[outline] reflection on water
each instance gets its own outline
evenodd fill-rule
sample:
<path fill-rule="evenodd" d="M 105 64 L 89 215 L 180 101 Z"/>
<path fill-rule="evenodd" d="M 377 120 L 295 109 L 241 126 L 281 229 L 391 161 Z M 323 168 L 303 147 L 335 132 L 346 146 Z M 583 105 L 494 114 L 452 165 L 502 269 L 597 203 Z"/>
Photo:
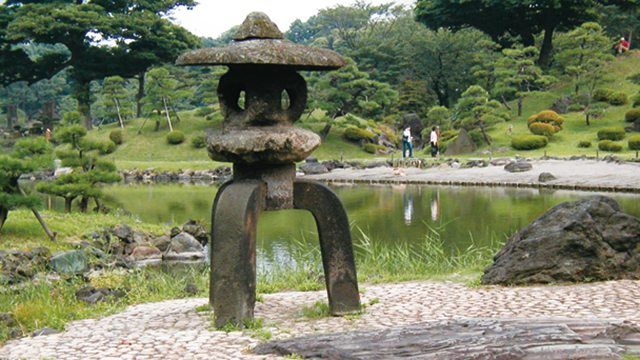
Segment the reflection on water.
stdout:
<path fill-rule="evenodd" d="M 332 185 L 347 211 L 352 227 L 352 235 L 356 243 L 365 236 L 373 241 L 386 243 L 391 245 L 399 243 L 421 244 L 425 239 L 425 235 L 436 229 L 445 244 L 464 249 L 473 243 L 480 246 L 489 244 L 493 240 L 503 241 L 512 234 L 526 226 L 554 205 L 564 201 L 573 201 L 596 194 L 591 192 L 557 191 L 544 189 L 468 187 L 413 185 Z M 217 191 L 215 186 L 181 184 L 154 185 L 119 185 L 106 188 L 104 202 L 108 207 L 124 209 L 139 217 L 142 221 L 156 223 L 183 223 L 190 219 L 198 219 L 210 224 L 212 204 Z M 318 239 L 314 217 L 308 212 L 299 210 L 263 212 L 258 223 L 258 246 L 272 261 L 282 263 L 291 262 L 291 245 L 293 240 L 317 245 Z M 620 203 L 624 212 L 640 218 L 640 194 L 603 193 Z M 58 198 L 46 202 L 62 211 L 65 205 Z"/>

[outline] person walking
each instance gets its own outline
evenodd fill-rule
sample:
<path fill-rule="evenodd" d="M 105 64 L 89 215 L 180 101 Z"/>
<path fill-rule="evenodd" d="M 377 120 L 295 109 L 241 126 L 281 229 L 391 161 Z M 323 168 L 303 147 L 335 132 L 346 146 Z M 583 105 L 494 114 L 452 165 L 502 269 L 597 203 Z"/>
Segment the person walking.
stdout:
<path fill-rule="evenodd" d="M 431 131 L 430 136 L 431 153 L 432 157 L 436 157 L 438 153 L 438 150 L 439 136 L 437 128 L 434 126 Z"/>
<path fill-rule="evenodd" d="M 402 138 L 403 142 L 403 157 L 413 157 L 413 148 L 412 144 L 411 127 L 407 126 L 404 131 L 403 134 Z"/>

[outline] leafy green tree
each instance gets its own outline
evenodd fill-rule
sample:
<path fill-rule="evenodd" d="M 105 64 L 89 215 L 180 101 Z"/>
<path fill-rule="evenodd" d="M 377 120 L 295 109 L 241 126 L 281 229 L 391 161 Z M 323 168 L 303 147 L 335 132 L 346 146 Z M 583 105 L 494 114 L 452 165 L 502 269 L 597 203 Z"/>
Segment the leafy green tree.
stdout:
<path fill-rule="evenodd" d="M 593 71 L 594 67 L 594 60 L 600 63 L 615 60 L 614 56 L 609 52 L 613 40 L 606 36 L 602 27 L 596 23 L 591 22 L 583 24 L 579 27 L 565 34 L 560 34 L 557 38 L 556 42 L 560 51 L 553 58 L 563 72 L 571 76 L 575 79 L 575 85 L 574 89 L 576 96 L 579 92 L 580 86 L 580 78 L 589 71 Z"/>
<path fill-rule="evenodd" d="M 326 122 L 325 127 L 321 130 L 320 135 L 323 141 L 335 122 L 336 117 L 351 113 L 380 121 L 388 111 L 397 98 L 397 92 L 391 88 L 388 84 L 369 79 L 368 74 L 359 70 L 355 62 L 347 57 L 347 65 L 337 70 L 329 72 L 311 80 L 312 86 L 310 96 L 310 107 L 324 110 L 328 113 L 325 118 Z"/>
<path fill-rule="evenodd" d="M 450 127 L 450 123 L 452 119 L 451 111 L 447 108 L 442 106 L 433 106 L 428 112 L 426 117 L 423 121 L 425 127 L 425 131 L 430 132 L 433 126 L 441 126 L 444 130 Z"/>
<path fill-rule="evenodd" d="M 427 114 L 429 107 L 434 105 L 437 101 L 434 95 L 428 91 L 428 85 L 426 81 L 422 80 L 406 80 L 401 88 L 400 87 L 398 100 L 394 106 L 397 112 L 404 113 L 415 113 L 423 116 Z"/>
<path fill-rule="evenodd" d="M 106 77 L 103 82 L 103 100 L 104 106 L 109 110 L 105 113 L 105 117 L 113 117 L 117 118 L 118 123 L 121 128 L 124 128 L 124 120 L 129 116 L 133 115 L 133 112 L 131 108 L 131 104 L 128 100 L 129 96 L 126 92 L 125 87 L 125 80 L 119 76 Z"/>
<path fill-rule="evenodd" d="M 582 67 L 584 72 L 577 81 L 578 85 L 576 86 L 582 86 L 586 88 L 587 102 L 584 112 L 585 116 L 586 125 L 590 125 L 590 118 L 594 115 L 601 112 L 598 106 L 594 106 L 594 93 L 598 86 L 610 80 L 610 78 L 605 71 L 605 67 L 608 62 L 606 58 L 591 58 L 586 61 Z"/>
<path fill-rule="evenodd" d="M 492 93 L 497 96 L 508 97 L 516 97 L 518 100 L 518 116 L 522 116 L 522 105 L 525 97 L 539 91 L 546 91 L 555 80 L 555 78 L 544 74 L 541 68 L 535 64 L 535 59 L 538 54 L 538 50 L 534 47 L 526 47 L 528 48 L 505 49 L 501 52 L 505 55 L 498 59 L 495 66 L 496 83 Z"/>
<path fill-rule="evenodd" d="M 173 103 L 189 98 L 191 94 L 187 85 L 179 81 L 180 78 L 173 76 L 167 67 L 153 69 L 147 73 L 148 93 L 142 100 L 143 106 L 143 111 L 153 117 L 156 122 L 154 131 L 158 131 L 163 114 L 166 118 L 169 126 L 170 131 L 173 131 L 173 126 L 171 120 L 171 114 L 177 117 L 177 113 L 173 108 Z"/>
<path fill-rule="evenodd" d="M 83 114 L 86 128 L 92 128 L 90 107 L 93 100 L 90 84 L 92 80 L 118 75 L 124 78 L 137 77 L 140 83 L 138 97 L 144 96 L 144 74 L 151 66 L 171 61 L 181 53 L 197 44 L 199 40 L 184 29 L 171 23 L 161 16 L 180 6 L 194 6 L 194 0 L 134 1 L 116 1 L 94 0 L 74 2 L 53 0 L 30 2 L 7 0 L 0 8 L 0 48 L 2 65 L 9 62 L 6 67 L 0 67 L 0 80 L 6 85 L 22 79 L 31 83 L 43 78 L 48 78 L 62 70 L 68 68 L 70 77 L 74 83 L 73 95 L 78 103 L 78 111 Z M 29 42 L 44 44 L 63 44 L 65 52 L 51 52 L 32 61 L 24 52 L 15 48 L 16 44 Z"/>
<path fill-rule="evenodd" d="M 636 0 L 583 0 L 559 1 L 515 0 L 511 1 L 497 0 L 417 0 L 415 11 L 416 19 L 432 29 L 446 28 L 459 29 L 472 26 L 488 34 L 497 42 L 503 40 L 502 45 L 506 47 L 513 45 L 506 40 L 510 38 L 520 37 L 523 47 L 535 46 L 535 38 L 537 34 L 543 34 L 542 44 L 538 56 L 538 64 L 544 67 L 548 64 L 553 46 L 553 39 L 554 31 L 571 29 L 585 22 L 598 20 L 598 7 L 612 3 L 625 4 L 635 4 Z"/>
<path fill-rule="evenodd" d="M 8 216 L 9 211 L 19 208 L 29 208 L 34 209 L 41 205 L 41 199 L 35 195 L 25 195 L 19 186 L 18 181 L 21 175 L 29 173 L 46 166 L 51 166 L 52 162 L 50 155 L 52 151 L 43 136 L 38 138 L 27 138 L 18 140 L 14 146 L 14 152 L 9 156 L 6 155 L 0 156 L 0 230 L 1 230 Z"/>
<path fill-rule="evenodd" d="M 488 92 L 480 86 L 475 85 L 468 88 L 457 101 L 455 108 L 458 113 L 458 118 L 460 121 L 460 126 L 470 131 L 478 128 L 487 144 L 491 145 L 492 141 L 491 137 L 487 134 L 486 129 L 491 126 L 501 122 L 509 120 L 509 116 L 500 103 L 495 100 L 491 100 Z"/>
<path fill-rule="evenodd" d="M 67 151 L 63 150 L 56 151 L 56 155 L 61 161 L 62 166 L 74 168 L 74 173 L 62 175 L 53 181 L 39 183 L 36 187 L 36 191 L 65 198 L 65 211 L 70 213 L 73 200 L 80 198 L 80 208 L 81 212 L 87 212 L 89 199 L 94 199 L 97 207 L 101 208 L 99 200 L 102 196 L 102 192 L 99 187 L 100 184 L 106 184 L 120 181 L 121 177 L 117 172 L 115 165 L 111 162 L 99 159 L 94 152 L 102 150 L 105 142 L 93 141 L 86 139 L 86 129 L 79 124 L 59 129 L 54 138 L 63 144 L 68 144 L 71 150 Z"/>

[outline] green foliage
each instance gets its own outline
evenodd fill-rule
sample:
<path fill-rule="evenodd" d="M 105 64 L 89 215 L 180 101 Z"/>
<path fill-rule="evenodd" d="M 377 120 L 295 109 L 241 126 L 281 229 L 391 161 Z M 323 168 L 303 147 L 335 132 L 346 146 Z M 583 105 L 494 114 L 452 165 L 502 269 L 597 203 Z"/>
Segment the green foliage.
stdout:
<path fill-rule="evenodd" d="M 640 135 L 634 135 L 629 138 L 628 143 L 630 150 L 640 150 Z"/>
<path fill-rule="evenodd" d="M 374 136 L 375 135 L 371 132 L 367 130 L 356 127 L 348 127 L 344 132 L 344 137 L 349 140 L 357 142 L 364 139 L 365 140 L 372 140 Z"/>
<path fill-rule="evenodd" d="M 461 126 L 469 131 L 477 129 L 481 132 L 485 142 L 491 144 L 491 138 L 486 131 L 491 126 L 509 119 L 509 115 L 500 103 L 494 100 L 490 100 L 488 92 L 481 87 L 475 85 L 468 88 L 461 96 L 456 105 L 456 110 L 459 116 Z"/>
<path fill-rule="evenodd" d="M 537 122 L 530 124 L 529 129 L 532 134 L 545 136 L 549 138 L 552 137 L 555 132 L 554 128 L 551 124 L 538 122 Z"/>
<path fill-rule="evenodd" d="M 123 143 L 123 135 L 122 130 L 118 129 L 114 129 L 116 130 L 112 130 L 109 134 L 109 139 L 114 143 L 117 145 L 119 145 Z"/>
<path fill-rule="evenodd" d="M 181 144 L 185 139 L 185 135 L 184 133 L 180 131 L 175 130 L 170 132 L 166 135 L 166 141 L 170 144 L 174 145 Z"/>
<path fill-rule="evenodd" d="M 626 104 L 628 100 L 628 97 L 626 93 L 622 91 L 618 91 L 613 93 L 609 96 L 609 102 L 611 105 L 618 106 Z"/>
<path fill-rule="evenodd" d="M 206 134 L 204 133 L 200 133 L 193 135 L 190 140 L 190 143 L 191 147 L 196 148 L 204 148 L 206 145 Z"/>
<path fill-rule="evenodd" d="M 628 110 L 625 114 L 625 121 L 628 122 L 635 122 L 635 121 L 640 119 L 640 109 L 634 109 L 636 108 Z"/>
<path fill-rule="evenodd" d="M 103 80 L 102 99 L 102 103 L 107 110 L 104 115 L 106 118 L 115 118 L 122 129 L 124 126 L 124 120 L 133 115 L 134 113 L 133 105 L 131 100 L 132 96 L 126 92 L 125 81 L 121 76 L 112 76 L 111 77 L 107 77 Z"/>
<path fill-rule="evenodd" d="M 623 150 L 623 146 L 622 145 L 611 140 L 603 140 L 598 143 L 598 148 L 603 151 L 618 152 L 622 151 Z"/>
<path fill-rule="evenodd" d="M 519 136 L 512 139 L 511 145 L 514 149 L 519 150 L 533 150 L 545 147 L 548 143 L 548 139 L 546 136 L 534 135 L 529 135 L 525 136 Z"/>
<path fill-rule="evenodd" d="M 117 146 L 115 142 L 114 142 L 110 140 L 108 141 L 102 142 L 97 149 L 101 155 L 110 154 L 114 152 Z"/>
<path fill-rule="evenodd" d="M 479 132 L 481 131 L 476 129 L 468 132 L 472 139 L 475 144 L 479 146 L 486 144 L 486 142 L 481 132 Z"/>
<path fill-rule="evenodd" d="M 593 93 L 593 100 L 596 101 L 603 102 L 607 102 L 608 104 L 610 96 L 614 93 L 614 91 L 610 89 L 596 89 Z"/>
<path fill-rule="evenodd" d="M 540 111 L 539 113 L 528 118 L 527 125 L 533 133 L 531 127 L 533 124 L 540 123 L 551 125 L 553 130 L 552 134 L 561 131 L 563 128 L 564 118 L 559 115 L 554 111 L 550 110 Z M 545 128 L 539 128 L 538 131 L 546 131 Z M 542 133 L 537 135 L 543 135 Z"/>
<path fill-rule="evenodd" d="M 67 125 L 74 125 L 81 124 L 82 120 L 82 116 L 80 112 L 76 111 L 70 111 L 66 113 L 65 113 L 62 120 L 62 124 Z"/>
<path fill-rule="evenodd" d="M 368 143 L 364 144 L 364 151 L 371 154 L 376 154 L 378 150 L 384 150 L 387 148 L 384 146 L 371 143 Z"/>
<path fill-rule="evenodd" d="M 624 139 L 626 135 L 626 131 L 621 127 L 611 126 L 613 127 L 606 127 L 601 129 L 597 132 L 597 136 L 599 140 L 609 140 L 616 141 Z"/>
<path fill-rule="evenodd" d="M 212 107 L 200 107 L 202 108 L 198 108 L 194 114 L 194 116 L 201 117 L 205 117 L 208 115 L 213 114 L 216 110 Z"/>
<path fill-rule="evenodd" d="M 592 146 L 592 142 L 589 140 L 583 139 L 579 141 L 578 146 L 580 148 L 590 148 Z"/>
<path fill-rule="evenodd" d="M 67 127 L 64 127 L 56 131 L 54 137 L 57 141 L 71 145 L 72 149 L 76 150 L 80 148 L 80 141 L 87 133 L 87 129 L 80 125 L 72 125 Z"/>
<path fill-rule="evenodd" d="M 321 301 L 317 301 L 311 306 L 307 306 L 303 307 L 302 311 L 302 315 L 307 318 L 312 319 L 316 319 L 324 317 L 327 317 L 331 315 L 329 304 Z"/>

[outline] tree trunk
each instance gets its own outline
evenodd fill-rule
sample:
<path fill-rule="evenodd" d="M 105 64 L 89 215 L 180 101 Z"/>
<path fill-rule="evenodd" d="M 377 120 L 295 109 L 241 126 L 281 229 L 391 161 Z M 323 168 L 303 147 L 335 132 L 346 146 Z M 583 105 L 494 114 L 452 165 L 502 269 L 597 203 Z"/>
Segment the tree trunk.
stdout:
<path fill-rule="evenodd" d="M 545 27 L 543 42 L 542 44 L 538 61 L 539 66 L 543 67 L 543 68 L 547 66 L 549 62 L 551 53 L 553 49 L 553 35 L 555 26 L 551 24 Z"/>
<path fill-rule="evenodd" d="M 167 107 L 166 99 L 164 97 L 162 98 L 165 111 L 168 123 L 169 128 L 172 133 L 173 129 L 170 117 L 168 108 Z"/>
<path fill-rule="evenodd" d="M 90 81 L 84 81 L 81 79 L 73 78 L 76 82 L 74 92 L 74 97 L 78 103 L 78 110 L 84 119 L 84 124 L 88 131 L 92 129 L 91 106 L 91 94 Z"/>
<path fill-rule="evenodd" d="M 71 213 L 71 211 L 72 201 L 73 201 L 75 197 L 71 197 L 73 198 L 65 198 L 65 212 L 67 213 Z"/>
<path fill-rule="evenodd" d="M 590 116 L 588 112 L 588 108 L 585 114 L 586 121 L 586 125 L 589 126 L 590 124 Z"/>
<path fill-rule="evenodd" d="M 503 105 L 509 110 L 512 110 L 504 96 L 505 95 L 501 95 L 502 101 L 503 101 Z"/>
<path fill-rule="evenodd" d="M 0 230 L 2 230 L 3 225 L 5 222 L 7 218 L 8 214 L 8 208 L 0 206 Z"/>
<path fill-rule="evenodd" d="M 522 111 L 523 97 L 521 96 L 518 100 L 518 116 L 521 116 L 522 115 Z"/>
<path fill-rule="evenodd" d="M 120 113 L 119 103 L 117 99 L 115 99 L 115 103 L 118 117 L 119 125 L 122 129 L 124 128 L 123 121 L 123 120 Z"/>
<path fill-rule="evenodd" d="M 137 110 L 136 118 L 137 117 L 141 117 L 142 111 L 142 105 L 141 101 L 142 99 L 145 95 L 145 76 L 146 72 L 141 72 L 143 73 L 139 74 L 137 78 L 139 82 L 138 92 L 136 96 Z"/>
<path fill-rule="evenodd" d="M 480 129 L 483 136 L 488 145 L 490 145 L 492 144 L 492 140 L 490 136 L 485 132 L 485 128 L 481 126 Z"/>
<path fill-rule="evenodd" d="M 332 126 L 332 124 L 328 123 L 326 123 L 324 128 L 320 131 L 319 135 L 321 139 L 321 142 L 324 142 Z"/>
<path fill-rule="evenodd" d="M 82 197 L 79 204 L 80 210 L 81 212 L 86 214 L 88 211 L 88 205 L 89 199 L 85 197 Z"/>
<path fill-rule="evenodd" d="M 7 105 L 7 112 L 8 130 L 13 130 L 13 126 L 17 123 L 18 117 L 18 110 L 17 105 L 11 104 L 12 105 Z"/>

